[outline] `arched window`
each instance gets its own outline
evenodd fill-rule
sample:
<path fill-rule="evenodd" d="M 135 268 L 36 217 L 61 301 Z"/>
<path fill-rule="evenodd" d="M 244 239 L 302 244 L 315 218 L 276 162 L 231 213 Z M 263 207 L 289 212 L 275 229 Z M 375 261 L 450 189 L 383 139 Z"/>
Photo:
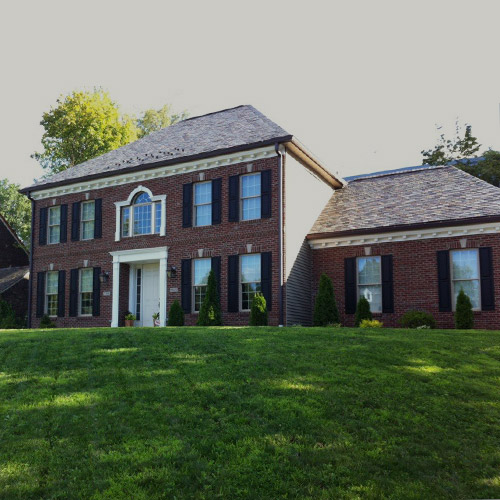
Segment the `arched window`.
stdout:
<path fill-rule="evenodd" d="M 162 202 L 164 203 L 164 196 L 152 196 L 149 190 L 141 188 L 145 190 L 135 190 L 129 198 L 129 202 L 120 203 L 121 211 L 121 237 L 127 237 L 151 234 L 160 234 L 162 226 Z"/>

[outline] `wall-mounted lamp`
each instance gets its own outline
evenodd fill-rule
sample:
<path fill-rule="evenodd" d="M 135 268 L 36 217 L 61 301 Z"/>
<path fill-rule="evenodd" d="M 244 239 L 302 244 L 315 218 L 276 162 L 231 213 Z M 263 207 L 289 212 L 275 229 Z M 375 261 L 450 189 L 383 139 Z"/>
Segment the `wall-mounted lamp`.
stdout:
<path fill-rule="evenodd" d="M 176 275 L 177 270 L 175 266 L 171 266 L 167 273 L 168 278 L 174 278 Z"/>
<path fill-rule="evenodd" d="M 109 273 L 105 271 L 102 271 L 99 276 L 100 283 L 107 283 L 109 280 Z"/>

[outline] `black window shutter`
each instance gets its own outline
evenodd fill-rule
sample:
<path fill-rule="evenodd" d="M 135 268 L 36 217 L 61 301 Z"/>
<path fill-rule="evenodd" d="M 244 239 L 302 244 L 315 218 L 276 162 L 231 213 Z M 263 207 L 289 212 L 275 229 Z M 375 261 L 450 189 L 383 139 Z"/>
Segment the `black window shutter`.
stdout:
<path fill-rule="evenodd" d="M 94 238 L 101 238 L 102 236 L 102 199 L 97 199 L 94 201 L 95 205 L 95 209 L 94 232 Z"/>
<path fill-rule="evenodd" d="M 345 310 L 346 314 L 354 314 L 356 310 L 357 301 L 356 278 L 356 257 L 346 258 L 344 262 L 345 284 Z"/>
<path fill-rule="evenodd" d="M 100 316 L 100 281 L 101 267 L 93 267 L 93 280 L 92 315 L 95 316 Z"/>
<path fill-rule="evenodd" d="M 39 245 L 46 245 L 47 241 L 47 235 L 48 213 L 48 209 L 46 208 L 41 208 L 40 211 L 39 237 Z"/>
<path fill-rule="evenodd" d="M 58 306 L 57 317 L 65 317 L 65 290 L 66 272 L 62 269 L 58 274 Z"/>
<path fill-rule="evenodd" d="M 212 224 L 221 224 L 222 192 L 222 180 L 223 179 L 219 178 L 212 181 Z"/>
<path fill-rule="evenodd" d="M 228 220 L 231 222 L 239 222 L 239 203 L 240 199 L 239 186 L 239 175 L 229 176 L 229 201 Z"/>
<path fill-rule="evenodd" d="M 271 185 L 271 170 L 266 170 L 261 172 L 261 218 L 271 218 L 271 192 L 272 194 Z"/>
<path fill-rule="evenodd" d="M 37 272 L 37 293 L 36 316 L 41 318 L 44 314 L 45 304 L 45 272 Z"/>
<path fill-rule="evenodd" d="M 394 303 L 393 280 L 393 255 L 385 255 L 381 257 L 382 290 L 382 313 L 394 313 Z"/>
<path fill-rule="evenodd" d="M 191 259 L 183 259 L 181 262 L 181 297 L 182 307 L 185 313 L 191 313 L 191 286 L 192 282 L 191 277 Z"/>
<path fill-rule="evenodd" d="M 268 311 L 272 310 L 272 252 L 265 252 L 261 254 L 261 285 L 262 293 L 266 301 Z"/>
<path fill-rule="evenodd" d="M 78 289 L 79 273 L 79 269 L 72 269 L 70 272 L 70 285 L 69 308 L 69 317 L 76 317 L 78 314 Z"/>
<path fill-rule="evenodd" d="M 221 289 L 220 285 L 221 281 L 221 257 L 212 257 L 211 260 L 211 268 L 214 272 L 215 277 L 217 285 L 217 291 L 219 299 L 220 301 L 220 293 Z"/>
<path fill-rule="evenodd" d="M 81 208 L 80 202 L 76 202 L 72 204 L 72 214 L 71 237 L 71 241 L 78 241 L 80 237 L 80 212 Z"/>
<path fill-rule="evenodd" d="M 239 312 L 239 255 L 233 255 L 228 257 L 228 312 Z"/>
<path fill-rule="evenodd" d="M 68 212 L 68 208 L 67 204 L 64 204 L 60 206 L 60 243 L 65 243 L 67 240 L 67 226 Z"/>
<path fill-rule="evenodd" d="M 441 312 L 452 312 L 451 290 L 450 269 L 449 254 L 448 250 L 437 251 L 438 277 L 439 310 Z"/>
<path fill-rule="evenodd" d="M 483 311 L 489 311 L 495 309 L 493 272 L 492 253 L 492 247 L 483 247 L 479 249 L 480 270 L 481 288 L 481 307 Z"/>
<path fill-rule="evenodd" d="M 192 201 L 193 191 L 193 183 L 183 184 L 183 227 L 192 227 L 192 207 L 193 199 Z"/>

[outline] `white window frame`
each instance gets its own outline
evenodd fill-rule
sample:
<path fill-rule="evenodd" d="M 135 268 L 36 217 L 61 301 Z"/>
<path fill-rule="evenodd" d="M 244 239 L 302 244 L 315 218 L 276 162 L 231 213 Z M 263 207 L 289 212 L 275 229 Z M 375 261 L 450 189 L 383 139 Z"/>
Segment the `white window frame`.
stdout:
<path fill-rule="evenodd" d="M 47 215 L 47 244 L 56 244 L 60 243 L 61 220 L 61 206 L 59 205 L 55 205 L 57 206 L 53 206 L 49 207 Z M 59 223 L 57 224 L 51 224 L 50 222 L 51 218 L 50 215 L 51 211 L 57 209 L 59 209 Z M 51 242 L 51 228 L 54 227 L 59 227 L 59 237 L 58 241 L 54 242 Z"/>
<path fill-rule="evenodd" d="M 479 249 L 477 248 L 466 248 L 464 249 L 454 249 L 449 251 L 449 261 L 450 275 L 452 302 L 452 311 L 455 312 L 456 310 L 455 287 L 455 282 L 470 281 L 477 281 L 479 285 L 478 289 L 479 293 L 478 308 L 473 308 L 472 311 L 481 311 L 481 305 L 482 301 L 481 292 L 481 276 L 480 272 Z M 453 253 L 463 252 L 464 251 L 474 251 L 476 255 L 477 269 L 477 274 L 478 278 L 468 279 L 459 279 L 455 280 L 453 274 Z"/>
<path fill-rule="evenodd" d="M 240 255 L 239 262 L 239 308 L 240 312 L 247 312 L 251 310 L 250 308 L 246 309 L 243 309 L 243 294 L 242 285 L 248 283 L 260 283 L 261 289 L 258 293 L 262 293 L 262 257 L 261 253 L 254 253 L 250 254 L 246 254 Z M 260 271 L 260 281 L 243 282 L 242 279 L 243 274 L 242 271 L 243 258 L 249 256 L 259 256 L 259 260 L 261 268 Z"/>
<path fill-rule="evenodd" d="M 240 176 L 240 185 L 239 187 L 240 191 L 239 196 L 240 194 L 240 203 L 239 201 L 240 208 L 240 212 L 239 216 L 240 221 L 258 220 L 262 219 L 262 211 L 259 218 L 245 219 L 243 217 L 243 205 L 244 200 L 255 198 L 262 199 L 262 179 L 261 172 L 252 172 L 254 173 L 245 174 Z M 243 178 L 252 176 L 260 176 L 260 194 L 251 196 L 243 196 Z"/>
<path fill-rule="evenodd" d="M 80 211 L 80 238 L 82 241 L 86 241 L 91 240 L 95 238 L 95 200 L 91 200 L 87 201 L 83 201 L 81 204 Z M 84 205 L 88 205 L 89 204 L 93 204 L 94 206 L 94 218 L 85 220 L 83 217 L 84 211 Z M 94 224 L 93 229 L 94 227 L 94 234 L 89 238 L 85 238 L 83 237 L 84 233 L 84 224 L 89 222 L 93 222 Z"/>
<path fill-rule="evenodd" d="M 381 255 L 368 255 L 366 256 L 361 256 L 356 258 L 356 282 L 357 302 L 361 298 L 360 291 L 360 286 L 380 286 L 381 292 L 382 295 L 382 270 Z M 369 283 L 359 284 L 359 267 L 358 263 L 360 259 L 367 259 L 370 258 L 374 258 L 379 260 L 379 283 Z M 372 313 L 377 314 L 381 314 L 383 310 L 383 305 L 381 299 L 381 307 L 380 311 L 371 311 Z M 371 310 L 371 303 L 370 308 Z"/>
<path fill-rule="evenodd" d="M 93 313 L 89 313 L 83 314 L 82 311 L 82 293 L 92 293 L 92 308 L 93 306 L 94 297 L 93 290 L 93 286 L 92 288 L 92 292 L 82 292 L 82 273 L 85 271 L 90 271 L 92 275 L 92 280 L 93 278 L 93 268 L 81 268 L 80 270 L 79 268 L 78 297 L 78 316 L 81 317 L 91 317 Z"/>
<path fill-rule="evenodd" d="M 213 202 L 212 197 L 212 181 L 211 180 L 207 181 L 198 182 L 193 184 L 193 227 L 204 227 L 212 225 L 212 214 L 210 214 L 210 224 L 197 224 L 197 207 L 205 206 L 209 205 L 211 207 Z M 210 184 L 210 203 L 202 203 L 196 204 L 196 187 L 203 184 Z"/>
<path fill-rule="evenodd" d="M 200 311 L 195 309 L 196 304 L 195 303 L 195 287 L 197 287 L 204 286 L 205 288 L 209 285 L 196 285 L 195 282 L 195 262 L 197 261 L 206 260 L 210 261 L 210 270 L 211 268 L 211 259 L 210 257 L 208 258 L 200 258 L 192 259 L 192 271 L 191 269 L 192 282 L 191 289 L 192 305 L 191 310 L 192 308 L 192 313 L 197 314 L 199 314 Z M 200 306 L 200 310 L 201 310 L 201 304 Z"/>
<path fill-rule="evenodd" d="M 156 211 L 153 203 L 160 202 L 161 204 L 161 219 L 159 236 L 166 236 L 166 195 L 153 195 L 150 189 L 141 185 L 135 188 L 128 196 L 127 200 L 115 202 L 116 213 L 115 226 L 115 241 L 119 241 L 123 238 L 146 236 L 146 234 L 133 235 L 133 208 L 133 201 L 137 194 L 144 192 L 148 194 L 153 205 L 152 210 L 152 231 L 149 235 L 159 234 L 154 232 L 155 230 L 155 217 Z M 128 207 L 129 207 L 130 213 L 130 217 L 129 236 L 122 236 L 122 209 Z"/>
<path fill-rule="evenodd" d="M 59 306 L 58 299 L 59 291 L 58 287 L 59 283 L 59 272 L 57 271 L 48 271 L 46 272 L 45 281 L 45 288 L 44 293 L 45 291 L 44 308 L 44 313 L 48 315 L 52 318 L 56 318 L 57 316 L 57 311 Z M 55 293 L 48 294 L 47 290 L 48 284 L 48 276 L 49 274 L 53 274 L 57 275 L 57 289 Z M 55 315 L 49 314 L 48 308 L 49 296 L 55 295 L 56 297 L 56 313 Z"/>

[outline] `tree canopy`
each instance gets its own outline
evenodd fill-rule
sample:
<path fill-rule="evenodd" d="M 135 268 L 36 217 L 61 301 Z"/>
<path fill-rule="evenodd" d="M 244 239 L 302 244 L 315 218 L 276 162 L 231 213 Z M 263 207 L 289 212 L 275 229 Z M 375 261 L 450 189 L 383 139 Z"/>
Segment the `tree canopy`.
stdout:
<path fill-rule="evenodd" d="M 0 212 L 25 245 L 29 247 L 30 242 L 31 220 L 31 203 L 27 197 L 19 193 L 20 185 L 13 183 L 9 183 L 8 179 L 0 179 Z"/>
<path fill-rule="evenodd" d="M 152 109 L 148 109 L 137 119 L 138 135 L 141 138 L 151 133 L 174 124 L 185 119 L 189 116 L 187 112 L 183 111 L 179 113 L 173 113 L 171 105 L 167 104 L 158 110 Z"/>

